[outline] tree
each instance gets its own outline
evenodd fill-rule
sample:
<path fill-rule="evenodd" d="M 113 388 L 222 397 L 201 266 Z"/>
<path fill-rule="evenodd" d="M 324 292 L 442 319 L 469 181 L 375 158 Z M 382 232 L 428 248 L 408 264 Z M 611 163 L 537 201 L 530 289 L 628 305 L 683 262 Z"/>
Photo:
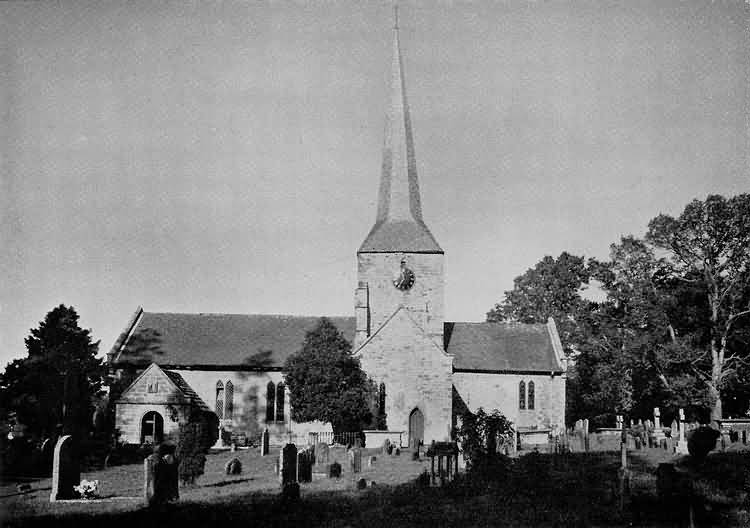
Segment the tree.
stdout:
<path fill-rule="evenodd" d="M 377 400 L 375 387 L 360 367 L 359 360 L 351 354 L 351 345 L 328 318 L 322 318 L 317 326 L 307 333 L 302 347 L 298 352 L 287 359 L 284 368 L 285 380 L 290 392 L 293 419 L 298 422 L 319 420 L 331 423 L 334 432 L 357 431 L 372 425 L 373 418 L 372 404 Z"/>
<path fill-rule="evenodd" d="M 572 347 L 578 333 L 576 318 L 580 312 L 588 309 L 590 303 L 581 297 L 580 292 L 583 286 L 589 283 L 591 273 L 583 258 L 564 252 L 556 259 L 547 255 L 534 267 L 514 279 L 514 286 L 512 290 L 506 291 L 504 301 L 495 305 L 487 314 L 487 322 L 512 321 L 527 323 L 546 323 L 549 317 L 553 318 L 557 324 L 561 339 L 567 355 L 573 353 Z"/>
<path fill-rule="evenodd" d="M 0 406 L 4 414 L 15 413 L 17 420 L 25 425 L 33 436 L 50 436 L 57 431 L 58 424 L 62 424 L 64 433 L 82 436 L 90 429 L 94 406 L 94 400 L 100 393 L 104 373 L 101 360 L 97 356 L 99 342 L 92 342 L 90 330 L 80 328 L 78 324 L 79 317 L 74 308 L 62 304 L 49 312 L 25 340 L 27 357 L 15 360 L 7 366 L 5 371 L 0 377 Z"/>
<path fill-rule="evenodd" d="M 647 238 L 656 247 L 666 252 L 669 266 L 666 271 L 671 278 L 702 289 L 707 307 L 707 334 L 703 340 L 696 338 L 696 343 L 703 343 L 703 349 L 693 360 L 693 370 L 707 383 L 711 407 L 711 420 L 722 419 L 722 402 L 721 393 L 728 381 L 747 361 L 747 321 L 750 316 L 750 194 L 742 194 L 728 199 L 718 195 L 709 195 L 705 201 L 693 200 L 677 218 L 662 213 L 649 223 Z"/>

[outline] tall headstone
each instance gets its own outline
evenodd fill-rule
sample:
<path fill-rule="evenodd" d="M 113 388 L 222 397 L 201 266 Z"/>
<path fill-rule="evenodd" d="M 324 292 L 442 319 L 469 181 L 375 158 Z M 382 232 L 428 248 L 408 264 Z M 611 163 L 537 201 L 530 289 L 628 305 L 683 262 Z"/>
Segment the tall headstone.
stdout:
<path fill-rule="evenodd" d="M 261 436 L 261 456 L 265 456 L 269 454 L 269 433 L 267 428 L 265 428 Z"/>
<path fill-rule="evenodd" d="M 661 429 L 660 415 L 660 411 L 659 407 L 655 407 L 654 410 L 654 427 L 656 430 Z"/>
<path fill-rule="evenodd" d="M 297 481 L 297 455 L 298 451 L 295 445 L 291 443 L 287 443 L 281 451 L 280 455 L 279 474 L 282 487 L 286 485 Z"/>
<path fill-rule="evenodd" d="M 315 447 L 315 460 L 316 464 L 325 465 L 329 464 L 330 458 L 329 447 L 327 443 L 323 442 L 319 442 Z"/>
<path fill-rule="evenodd" d="M 55 447 L 53 460 L 52 483 L 52 488 L 50 496 L 50 501 L 52 501 L 77 498 L 77 495 L 73 487 L 80 483 L 80 467 L 77 459 L 75 453 L 72 436 L 66 435 L 60 438 Z"/>
<path fill-rule="evenodd" d="M 156 493 L 156 473 L 157 467 L 161 462 L 161 457 L 155 453 L 144 459 L 144 499 L 147 504 L 152 504 L 157 500 L 155 499 Z"/>
<path fill-rule="evenodd" d="M 362 456 L 361 449 L 355 448 L 350 450 L 349 454 L 350 468 L 353 473 L 361 472 L 362 466 Z"/>
<path fill-rule="evenodd" d="M 297 457 L 297 480 L 304 483 L 311 482 L 313 469 L 314 455 L 312 449 L 305 449 L 298 452 Z"/>

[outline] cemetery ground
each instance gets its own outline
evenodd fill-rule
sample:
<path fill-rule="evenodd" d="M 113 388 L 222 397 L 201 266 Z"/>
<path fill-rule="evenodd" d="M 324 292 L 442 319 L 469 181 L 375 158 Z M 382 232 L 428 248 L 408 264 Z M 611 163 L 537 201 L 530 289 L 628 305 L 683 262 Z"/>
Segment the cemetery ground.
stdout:
<path fill-rule="evenodd" d="M 407 450 L 398 457 L 381 454 L 379 450 L 364 450 L 362 473 L 351 474 L 345 464 L 342 479 L 322 479 L 301 485 L 301 499 L 297 502 L 284 502 L 280 495 L 279 480 L 274 470 L 279 450 L 272 450 L 269 456 L 261 457 L 257 449 L 215 452 L 208 456 L 206 470 L 193 487 L 181 487 L 179 502 L 150 508 L 143 503 L 143 464 L 133 464 L 83 473 L 82 478 L 100 480 L 100 496 L 109 500 L 90 502 L 49 502 L 50 478 L 33 481 L 31 492 L 19 494 L 14 484 L 0 487 L 0 510 L 3 526 L 127 526 L 139 528 L 154 526 L 217 526 L 237 522 L 264 526 L 433 526 L 688 526 L 688 503 L 678 497 L 660 496 L 656 485 L 658 464 L 667 461 L 689 464 L 685 459 L 655 448 L 628 455 L 631 472 L 630 493 L 621 511 L 618 472 L 621 454 L 609 451 L 555 455 L 532 453 L 516 458 L 509 467 L 486 468 L 481 478 L 461 477 L 443 487 L 419 486 L 418 476 L 431 465 L 428 457 L 415 462 Z M 695 506 L 694 526 L 750 527 L 747 492 L 750 485 L 750 450 L 729 450 L 712 453 L 705 462 L 692 469 L 700 478 L 698 489 L 705 499 Z M 236 455 L 242 461 L 243 471 L 238 475 L 225 475 L 224 464 Z M 361 477 L 377 485 L 358 491 L 356 484 Z M 374 465 L 367 468 L 366 455 L 377 455 Z"/>

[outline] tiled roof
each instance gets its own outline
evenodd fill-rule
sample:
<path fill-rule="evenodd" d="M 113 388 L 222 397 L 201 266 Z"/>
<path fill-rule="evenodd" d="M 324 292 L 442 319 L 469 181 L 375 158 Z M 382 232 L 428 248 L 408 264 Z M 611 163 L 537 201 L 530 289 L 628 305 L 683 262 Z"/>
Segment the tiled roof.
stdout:
<path fill-rule="evenodd" d="M 444 340 L 447 352 L 454 356 L 454 370 L 471 370 L 493 372 L 559 372 L 563 369 L 558 360 L 548 325 L 542 324 L 496 323 L 475 323 L 447 322 L 444 329 Z"/>
<path fill-rule="evenodd" d="M 281 368 L 287 357 L 300 349 L 306 334 L 318 324 L 320 318 L 311 316 L 219 314 L 196 314 L 140 312 L 131 331 L 118 341 L 110 354 L 115 365 L 132 365 L 147 366 L 154 361 L 165 369 L 178 367 L 201 369 L 246 369 L 269 370 Z M 541 324 L 479 323 L 447 322 L 444 328 L 445 351 L 454 356 L 454 369 L 494 372 L 559 372 L 563 369 L 558 360 L 548 325 Z M 348 341 L 353 341 L 355 325 L 354 317 L 329 317 Z M 187 395 L 189 387 L 178 374 L 164 370 Z"/>
<path fill-rule="evenodd" d="M 149 365 L 152 361 L 166 368 L 175 367 L 206 367 L 216 369 L 227 367 L 265 370 L 282 367 L 286 358 L 300 349 L 307 331 L 312 330 L 319 322 L 319 317 L 280 315 L 200 314 L 142 312 L 128 336 L 114 344 L 117 350 L 112 350 L 111 355 L 114 364 Z M 355 321 L 353 317 L 329 317 L 349 342 L 353 339 Z"/>
<path fill-rule="evenodd" d="M 359 253 L 376 252 L 391 252 L 444 253 L 429 230 L 424 223 L 411 220 L 388 220 L 375 224 L 359 249 Z"/>
<path fill-rule="evenodd" d="M 210 411 L 210 409 L 207 405 L 190 386 L 179 373 L 167 370 L 162 370 L 175 384 L 183 394 L 189 400 L 202 411 Z"/>

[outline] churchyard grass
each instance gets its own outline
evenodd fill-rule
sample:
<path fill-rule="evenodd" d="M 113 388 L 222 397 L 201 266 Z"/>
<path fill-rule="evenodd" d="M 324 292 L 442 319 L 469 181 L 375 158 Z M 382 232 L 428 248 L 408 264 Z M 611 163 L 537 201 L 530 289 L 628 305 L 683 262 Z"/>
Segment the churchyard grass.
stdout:
<path fill-rule="evenodd" d="M 0 509 L 8 515 L 3 524 L 9 526 L 127 526 L 141 528 L 152 526 L 220 526 L 225 523 L 261 526 L 432 526 L 630 526 L 674 526 L 670 508 L 686 508 L 685 504 L 660 504 L 655 487 L 655 469 L 659 462 L 677 460 L 655 449 L 634 454 L 629 460 L 637 495 L 622 513 L 619 508 L 617 470 L 619 466 L 619 453 L 609 452 L 533 456 L 513 465 L 512 474 L 478 486 L 463 478 L 444 488 L 421 488 L 415 484 L 417 475 L 429 466 L 429 460 L 412 461 L 410 456 L 392 457 L 364 449 L 363 458 L 374 453 L 378 459 L 370 469 L 364 463 L 362 473 L 351 474 L 346 462 L 342 479 L 321 479 L 301 486 L 301 501 L 291 504 L 280 501 L 278 477 L 273 473 L 278 449 L 263 458 L 254 450 L 209 454 L 205 473 L 193 487 L 181 487 L 179 503 L 146 509 L 140 501 L 115 500 L 107 503 L 48 503 L 49 490 L 0 499 Z M 750 526 L 745 492 L 750 466 L 750 452 L 712 453 L 700 469 L 700 492 L 712 496 L 716 510 L 702 513 L 723 527 Z M 138 464 L 82 474 L 83 478 L 101 480 L 103 496 L 122 495 L 140 496 L 142 492 L 142 465 Z M 225 462 L 235 456 L 242 460 L 243 474 L 227 476 L 224 469 Z M 356 481 L 361 478 L 376 482 L 377 486 L 356 492 Z M 47 480 L 34 483 L 34 490 L 50 486 Z M 632 507 L 640 508 L 636 516 Z"/>

